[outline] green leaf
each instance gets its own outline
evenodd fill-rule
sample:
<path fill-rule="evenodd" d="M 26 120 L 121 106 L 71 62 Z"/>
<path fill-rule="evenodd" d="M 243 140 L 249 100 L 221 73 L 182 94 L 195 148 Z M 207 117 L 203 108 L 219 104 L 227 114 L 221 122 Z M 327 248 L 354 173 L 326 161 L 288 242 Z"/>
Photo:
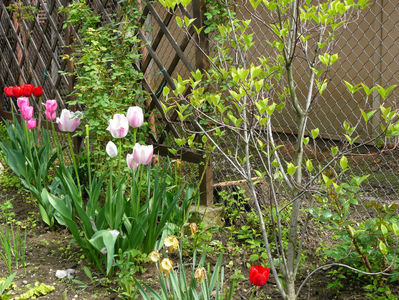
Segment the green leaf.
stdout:
<path fill-rule="evenodd" d="M 305 164 L 306 164 L 306 167 L 309 172 L 313 172 L 312 171 L 314 168 L 311 160 L 309 159 L 308 159 Z"/>
<path fill-rule="evenodd" d="M 361 109 L 360 108 L 361 112 L 361 113 L 366 123 L 367 123 L 374 114 L 376 111 L 377 110 L 373 110 L 367 113 L 365 112 Z"/>
<path fill-rule="evenodd" d="M 318 137 L 319 133 L 319 128 L 314 128 L 316 129 L 312 129 L 311 132 L 312 138 L 315 139 Z"/>
<path fill-rule="evenodd" d="M 296 166 L 292 163 L 288 163 L 287 166 L 287 173 L 291 176 L 293 176 L 295 174 L 296 170 L 297 169 L 300 167 Z"/>
<path fill-rule="evenodd" d="M 353 85 L 346 81 L 344 81 L 345 84 L 348 90 L 351 94 L 353 94 L 359 90 L 361 89 L 361 88 L 360 84 L 356 85 Z"/>
<path fill-rule="evenodd" d="M 383 224 L 381 224 L 380 227 L 381 231 L 384 237 L 385 236 L 388 234 L 388 230 L 387 227 Z"/>
<path fill-rule="evenodd" d="M 331 147 L 331 152 L 333 155 L 334 157 L 338 152 L 338 148 L 336 145 L 335 147 Z"/>
<path fill-rule="evenodd" d="M 376 89 L 377 87 L 377 90 L 383 99 L 384 100 L 385 100 L 392 90 L 397 87 L 397 85 L 393 85 L 386 89 L 385 89 L 381 86 L 377 84 Z"/>
<path fill-rule="evenodd" d="M 348 160 L 346 156 L 342 156 L 342 158 L 340 160 L 340 165 L 342 170 L 346 170 L 347 168 Z"/>
<path fill-rule="evenodd" d="M 176 22 L 179 28 L 182 28 L 183 27 L 183 23 L 182 19 L 178 16 L 176 16 Z"/>
<path fill-rule="evenodd" d="M 305 144 L 303 145 L 308 145 L 310 139 L 308 138 L 310 137 L 304 137 L 302 140 L 302 142 Z"/>
<path fill-rule="evenodd" d="M 379 243 L 379 248 L 382 254 L 385 255 L 389 252 L 388 251 L 387 247 L 383 241 L 381 239 Z"/>
<path fill-rule="evenodd" d="M 399 226 L 395 223 L 393 221 L 392 226 L 393 233 L 397 236 L 399 236 Z"/>

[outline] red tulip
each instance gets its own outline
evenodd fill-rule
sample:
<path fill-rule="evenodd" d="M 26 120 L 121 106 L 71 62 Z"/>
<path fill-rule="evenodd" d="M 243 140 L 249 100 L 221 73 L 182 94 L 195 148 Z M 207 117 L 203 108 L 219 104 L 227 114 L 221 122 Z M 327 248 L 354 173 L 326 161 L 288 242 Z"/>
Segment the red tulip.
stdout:
<path fill-rule="evenodd" d="M 33 88 L 35 87 L 31 84 L 25 84 L 22 88 L 22 95 L 26 97 L 30 97 L 32 94 Z"/>
<path fill-rule="evenodd" d="M 33 95 L 36 97 L 41 97 L 43 94 L 43 88 L 40 86 L 36 86 L 38 87 L 34 87 L 32 91 Z"/>
<path fill-rule="evenodd" d="M 4 92 L 7 98 L 8 97 L 13 97 L 14 93 L 13 95 L 13 88 L 11 87 L 6 87 L 4 88 Z"/>
<path fill-rule="evenodd" d="M 257 286 L 263 286 L 267 281 L 269 277 L 270 271 L 270 269 L 268 268 L 264 268 L 263 266 L 259 265 L 257 266 L 251 266 L 249 277 L 251 283 Z"/>
<path fill-rule="evenodd" d="M 19 86 L 14 86 L 16 87 L 12 87 L 13 91 L 13 96 L 16 97 L 21 97 L 22 95 L 22 88 Z"/>

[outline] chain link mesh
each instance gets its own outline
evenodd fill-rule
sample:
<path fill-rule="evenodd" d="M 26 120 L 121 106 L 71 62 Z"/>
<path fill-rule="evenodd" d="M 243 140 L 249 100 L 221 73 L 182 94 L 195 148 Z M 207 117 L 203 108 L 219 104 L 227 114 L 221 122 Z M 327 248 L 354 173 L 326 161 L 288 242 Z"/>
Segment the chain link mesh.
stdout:
<path fill-rule="evenodd" d="M 362 91 L 352 95 L 347 91 L 344 80 L 353 84 L 364 83 L 369 87 L 378 84 L 386 88 L 396 83 L 399 70 L 399 9 L 390 1 L 373 1 L 364 11 L 354 16 L 344 28 L 331 53 L 339 53 L 339 60 L 328 73 L 329 80 L 327 89 L 312 108 L 306 134 L 310 136 L 311 129 L 319 128 L 321 135 L 314 144 L 310 143 L 305 149 L 306 157 L 322 164 L 331 156 L 330 148 L 336 146 L 342 147 L 345 142 L 343 124 L 346 119 L 353 127 L 362 118 L 360 110 L 368 111 L 379 108 L 381 104 L 397 109 L 399 105 L 398 101 L 399 89 L 394 90 L 384 102 L 376 91 L 368 97 Z M 398 139 L 385 140 L 385 147 L 380 147 L 375 143 L 370 143 L 361 148 L 349 158 L 349 163 L 352 168 L 348 176 L 370 174 L 367 183 L 362 186 L 367 197 L 394 200 L 398 201 L 399 187 Z M 253 33 L 254 45 L 247 56 L 248 64 L 257 62 L 258 57 L 273 56 L 277 52 L 267 42 L 270 38 L 270 31 L 263 22 L 269 18 L 268 13 L 260 4 L 255 13 L 250 4 L 246 2 L 233 6 L 238 19 L 250 19 L 249 33 Z M 273 128 L 277 142 L 286 145 L 282 150 L 285 158 L 291 160 L 295 153 L 294 144 L 296 140 L 296 113 L 288 100 L 285 109 L 277 115 L 273 122 Z M 233 169 L 228 161 L 216 153 L 213 161 L 214 177 L 216 182 L 243 179 Z M 295 59 L 294 69 L 296 74 L 295 80 L 300 101 L 304 102 L 308 84 L 309 76 L 305 76 L 307 66 L 300 53 Z M 366 141 L 380 133 L 381 120 L 377 115 L 367 126 L 359 124 L 355 134 L 361 135 L 359 141 Z M 228 134 L 223 139 L 223 145 L 228 148 L 237 145 L 238 141 Z"/>

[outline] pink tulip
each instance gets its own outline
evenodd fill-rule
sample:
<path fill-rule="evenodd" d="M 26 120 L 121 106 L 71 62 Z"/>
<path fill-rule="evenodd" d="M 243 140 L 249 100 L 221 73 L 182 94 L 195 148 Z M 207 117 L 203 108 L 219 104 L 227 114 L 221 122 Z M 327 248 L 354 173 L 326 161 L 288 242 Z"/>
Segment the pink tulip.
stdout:
<path fill-rule="evenodd" d="M 47 120 L 48 120 L 52 121 L 56 119 L 56 112 L 51 112 L 46 110 L 45 113 Z"/>
<path fill-rule="evenodd" d="M 140 107 L 136 106 L 129 107 L 129 108 L 127 112 L 127 118 L 130 126 L 134 128 L 138 128 L 139 127 L 143 124 L 144 120 L 144 116 L 143 111 Z"/>
<path fill-rule="evenodd" d="M 80 123 L 81 112 L 77 111 L 78 112 L 72 112 L 66 109 L 63 109 L 61 113 L 60 118 L 57 118 L 56 121 L 60 130 L 61 131 L 74 132 L 79 125 Z"/>
<path fill-rule="evenodd" d="M 46 110 L 46 111 L 51 112 L 51 113 L 56 112 L 57 108 L 58 104 L 57 106 L 57 101 L 55 100 L 47 100 L 45 104 L 44 103 Z"/>
<path fill-rule="evenodd" d="M 36 120 L 35 118 L 31 118 L 28 122 L 27 120 L 27 126 L 29 130 L 30 128 L 30 130 L 35 128 L 36 126 Z"/>
<path fill-rule="evenodd" d="M 31 119 L 33 115 L 33 107 L 28 105 L 26 105 L 21 108 L 22 118 L 27 121 Z"/>
<path fill-rule="evenodd" d="M 22 111 L 22 108 L 25 106 L 29 106 L 29 99 L 26 97 L 19 97 L 17 100 L 17 105 L 19 109 L 19 111 Z"/>
<path fill-rule="evenodd" d="M 134 170 L 138 168 L 138 163 L 134 161 L 133 156 L 133 154 L 127 154 L 126 159 L 127 165 L 129 169 L 134 169 Z"/>
<path fill-rule="evenodd" d="M 153 146 L 151 145 L 147 146 L 145 145 L 141 145 L 137 143 L 136 143 L 133 149 L 133 159 L 136 163 L 146 165 L 150 163 L 152 159 L 153 153 Z"/>
<path fill-rule="evenodd" d="M 109 130 L 111 134 L 114 138 L 122 138 L 126 136 L 128 132 L 129 127 L 129 123 L 127 118 L 125 115 L 121 114 L 114 114 L 113 119 L 109 120 L 109 125 L 106 130 Z"/>

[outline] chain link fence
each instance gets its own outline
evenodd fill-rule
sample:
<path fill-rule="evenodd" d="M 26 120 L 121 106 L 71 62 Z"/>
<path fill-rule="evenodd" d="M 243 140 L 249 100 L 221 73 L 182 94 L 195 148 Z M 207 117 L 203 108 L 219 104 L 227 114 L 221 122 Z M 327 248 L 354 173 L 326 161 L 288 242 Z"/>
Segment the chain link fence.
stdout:
<path fill-rule="evenodd" d="M 311 129 L 319 128 L 320 136 L 313 145 L 309 144 L 304 151 L 306 156 L 321 164 L 331 156 L 330 147 L 341 146 L 345 143 L 343 124 L 346 120 L 354 126 L 362 119 L 360 109 L 367 111 L 378 109 L 381 104 L 397 109 L 399 105 L 398 99 L 399 89 L 395 89 L 384 102 L 376 91 L 367 98 L 363 91 L 352 95 L 347 91 L 344 80 L 353 84 L 364 83 L 369 87 L 379 84 L 385 88 L 398 82 L 399 64 L 399 8 L 391 1 L 376 0 L 371 2 L 368 7 L 357 15 L 342 29 L 342 33 L 330 53 L 339 53 L 339 60 L 328 73 L 328 88 L 312 107 L 306 135 L 310 136 Z M 399 201 L 399 154 L 398 139 L 385 140 L 385 147 L 369 143 L 348 158 L 351 169 L 347 176 L 371 174 L 364 186 L 365 197 L 382 200 Z M 268 20 L 267 10 L 259 6 L 255 13 L 249 3 L 245 2 L 232 6 L 238 19 L 251 19 L 250 31 L 253 35 L 254 45 L 247 55 L 248 63 L 257 63 L 258 57 L 270 56 L 277 52 L 267 42 L 270 37 L 270 31 L 261 20 Z M 277 140 L 285 146 L 282 150 L 286 160 L 292 159 L 295 152 L 294 145 L 296 138 L 296 115 L 292 104 L 287 100 L 285 109 L 274 118 L 273 128 Z M 213 161 L 214 181 L 219 182 L 242 179 L 232 168 L 228 162 L 216 154 Z M 306 76 L 306 63 L 300 54 L 295 59 L 296 84 L 300 101 L 304 101 L 307 90 L 309 76 Z M 366 141 L 380 133 L 381 120 L 377 115 L 366 127 L 363 121 L 357 128 L 356 134 L 360 135 L 359 141 Z M 238 141 L 228 135 L 224 137 L 225 147 L 237 146 Z"/>

